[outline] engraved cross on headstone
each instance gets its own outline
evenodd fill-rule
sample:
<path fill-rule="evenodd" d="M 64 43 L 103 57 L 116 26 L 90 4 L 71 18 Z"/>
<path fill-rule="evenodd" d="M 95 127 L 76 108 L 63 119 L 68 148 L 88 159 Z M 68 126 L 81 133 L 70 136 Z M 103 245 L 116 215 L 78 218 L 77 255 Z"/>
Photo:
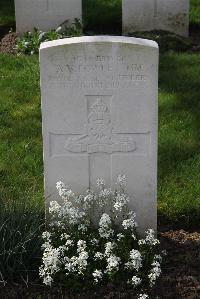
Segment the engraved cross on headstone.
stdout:
<path fill-rule="evenodd" d="M 88 155 L 89 169 L 89 182 L 90 186 L 95 184 L 96 179 L 100 176 L 110 180 L 111 184 L 112 172 L 112 157 L 114 153 L 119 153 L 123 154 L 132 153 L 137 149 L 136 141 L 134 139 L 135 133 L 115 133 L 112 125 L 111 112 L 111 96 L 110 99 L 110 104 L 108 100 L 109 96 L 90 96 L 90 103 L 88 103 L 88 108 L 87 123 L 85 126 L 85 134 L 81 135 L 74 135 L 66 138 L 64 147 L 65 147 L 66 152 L 76 154 L 82 154 L 84 153 Z M 147 133 L 141 133 L 143 135 Z"/>
<path fill-rule="evenodd" d="M 157 24 L 159 15 L 158 10 L 158 1 L 160 0 L 154 0 L 153 5 L 154 5 L 153 9 L 154 11 L 153 20 L 153 24 L 155 30 L 157 28 Z"/>
<path fill-rule="evenodd" d="M 154 18 L 157 18 L 158 16 L 158 0 L 154 0 Z"/>

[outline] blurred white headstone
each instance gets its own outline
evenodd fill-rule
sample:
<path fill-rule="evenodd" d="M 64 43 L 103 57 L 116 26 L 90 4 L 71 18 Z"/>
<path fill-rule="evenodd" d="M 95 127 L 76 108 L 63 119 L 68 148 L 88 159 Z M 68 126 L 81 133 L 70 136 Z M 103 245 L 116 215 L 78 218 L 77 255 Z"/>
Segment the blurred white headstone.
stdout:
<path fill-rule="evenodd" d="M 27 31 L 31 31 L 35 28 L 40 30 L 45 31 L 57 28 L 60 24 L 65 23 L 70 25 L 74 20 L 76 18 L 80 20 L 82 19 L 82 0 L 15 0 L 16 29 L 18 33 L 22 33 Z"/>
<path fill-rule="evenodd" d="M 189 32 L 189 0 L 122 0 L 123 20 L 123 33 L 126 34 L 138 31 L 165 30 L 183 36 L 187 37 Z"/>

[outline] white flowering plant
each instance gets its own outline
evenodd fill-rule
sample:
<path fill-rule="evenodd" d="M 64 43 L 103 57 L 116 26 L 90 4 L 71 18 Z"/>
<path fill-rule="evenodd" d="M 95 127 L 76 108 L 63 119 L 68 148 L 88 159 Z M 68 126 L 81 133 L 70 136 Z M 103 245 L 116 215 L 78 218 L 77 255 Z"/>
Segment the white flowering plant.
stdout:
<path fill-rule="evenodd" d="M 24 54 L 29 55 L 38 54 L 40 45 L 43 41 L 44 42 L 70 37 L 81 36 L 82 34 L 82 25 L 80 21 L 81 20 L 75 19 L 73 24 L 69 26 L 60 26 L 54 30 L 50 30 L 45 32 L 40 30 L 36 28 L 31 32 L 25 32 L 22 36 L 17 38 L 16 45 L 16 49 L 19 54 Z"/>
<path fill-rule="evenodd" d="M 77 195 L 69 188 L 61 182 L 57 182 L 57 189 L 62 200 L 60 202 L 52 201 L 49 207 L 49 221 L 48 230 L 43 233 L 43 254 L 42 263 L 39 272 L 44 284 L 51 286 L 57 284 L 65 286 L 72 289 L 77 289 L 108 285 L 106 284 L 110 283 L 129 287 L 134 290 L 137 298 L 149 298 L 148 293 L 155 284 L 161 273 L 161 269 L 162 255 L 159 248 L 159 241 L 155 236 L 155 232 L 151 229 L 147 230 L 146 234 L 142 239 L 137 232 L 136 214 L 128 209 L 129 197 L 126 191 L 126 178 L 123 174 L 117 177 L 116 190 L 107 189 L 103 179 L 98 179 L 97 184 L 97 191 L 87 190 L 85 194 L 81 195 Z"/>

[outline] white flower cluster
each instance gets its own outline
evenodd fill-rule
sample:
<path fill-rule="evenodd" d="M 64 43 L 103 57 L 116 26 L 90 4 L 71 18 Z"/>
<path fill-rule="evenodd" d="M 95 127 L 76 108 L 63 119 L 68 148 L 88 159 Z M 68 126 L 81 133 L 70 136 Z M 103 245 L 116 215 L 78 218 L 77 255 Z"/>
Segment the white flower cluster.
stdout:
<path fill-rule="evenodd" d="M 102 178 L 98 178 L 97 181 L 97 187 L 101 189 L 105 187 L 105 180 Z"/>
<path fill-rule="evenodd" d="M 117 178 L 117 184 L 118 184 L 122 187 L 126 187 L 127 183 L 127 179 L 125 175 L 119 175 Z"/>
<path fill-rule="evenodd" d="M 108 197 L 112 195 L 112 193 L 111 189 L 103 188 L 105 189 L 100 190 L 99 197 L 102 197 L 104 199 L 110 198 Z M 103 205 L 103 202 L 102 203 Z"/>
<path fill-rule="evenodd" d="M 125 194 L 117 194 L 114 204 L 114 208 L 116 211 L 120 211 L 121 212 L 124 206 L 126 206 L 129 201 L 129 197 Z"/>
<path fill-rule="evenodd" d="M 105 245 L 105 254 L 104 254 L 106 258 L 107 264 L 106 270 L 105 272 L 109 274 L 112 274 L 113 271 L 117 271 L 116 272 L 119 270 L 119 266 L 121 259 L 117 256 L 115 255 L 113 251 L 116 245 L 116 244 L 111 242 L 107 242 Z"/>
<path fill-rule="evenodd" d="M 67 251 L 71 248 L 70 247 L 74 245 L 74 244 L 73 240 L 70 239 L 70 235 L 66 234 L 67 233 L 63 233 L 63 235 L 62 233 L 60 238 L 62 241 L 63 239 L 65 243 L 64 244 L 66 252 Z"/>
<path fill-rule="evenodd" d="M 95 195 L 92 193 L 88 193 L 84 198 L 83 196 L 83 201 L 82 205 L 83 203 L 83 208 L 87 210 L 89 208 L 92 206 L 96 199 Z"/>
<path fill-rule="evenodd" d="M 119 242 L 124 238 L 124 234 L 120 233 L 118 233 L 117 236 L 117 241 Z"/>
<path fill-rule="evenodd" d="M 119 266 L 121 259 L 115 255 L 110 255 L 107 259 L 107 264 L 106 271 L 108 274 L 112 274 L 113 271 L 117 271 L 116 272 L 119 270 Z"/>
<path fill-rule="evenodd" d="M 144 239 L 139 240 L 139 245 L 145 245 L 154 246 L 159 244 L 161 242 L 156 238 L 155 237 L 155 231 L 152 229 L 148 229 L 150 230 L 147 230 L 146 234 L 146 238 Z"/>
<path fill-rule="evenodd" d="M 80 223 L 82 225 L 81 221 L 84 217 L 85 216 L 85 212 L 82 210 L 74 206 L 73 205 L 71 202 L 66 202 L 60 213 L 61 217 L 63 217 L 63 219 L 68 218 L 65 220 L 68 220 L 69 224 L 75 225 Z"/>
<path fill-rule="evenodd" d="M 42 234 L 43 241 L 44 239 L 46 242 L 50 242 L 51 238 L 50 240 L 51 236 L 51 233 L 47 231 L 44 231 Z"/>
<path fill-rule="evenodd" d="M 58 214 L 60 211 L 61 207 L 58 203 L 57 201 L 52 201 L 50 202 L 49 213 L 53 215 L 54 214 Z"/>
<path fill-rule="evenodd" d="M 139 239 L 137 232 L 136 214 L 128 209 L 129 196 L 125 193 L 126 182 L 126 178 L 123 174 L 117 177 L 117 185 L 119 188 L 114 191 L 106 187 L 105 181 L 102 178 L 97 180 L 98 192 L 87 190 L 86 194 L 77 195 L 69 188 L 65 186 L 62 182 L 58 182 L 56 186 L 59 194 L 62 200 L 60 202 L 52 201 L 49 207 L 49 212 L 51 219 L 49 230 L 43 233 L 43 252 L 42 265 L 39 272 L 41 277 L 46 285 L 52 285 L 56 278 L 62 276 L 71 282 L 77 279 L 77 284 L 86 278 L 91 280 L 89 283 L 99 284 L 104 282 L 115 281 L 115 277 L 126 279 L 125 283 L 127 283 L 133 287 L 137 293 L 139 299 L 145 299 L 149 296 L 141 293 L 147 288 L 145 281 L 149 280 L 149 287 L 152 287 L 161 273 L 160 266 L 162 258 L 157 251 L 157 245 L 160 242 L 155 238 L 153 229 L 147 230 L 145 239 Z M 148 273 L 145 272 L 146 266 L 150 269 Z"/>
<path fill-rule="evenodd" d="M 72 190 L 65 186 L 63 182 L 58 182 L 56 186 L 58 190 L 59 194 L 63 201 L 62 205 L 55 201 L 50 202 L 49 210 L 49 214 L 50 214 L 52 218 L 52 222 L 51 225 L 58 226 L 63 227 L 65 222 L 67 221 L 70 225 L 75 225 L 80 224 L 80 225 L 79 229 L 84 231 L 85 229 L 84 222 L 86 221 L 85 217 L 86 215 L 85 211 L 87 207 L 86 206 L 86 205 L 77 206 L 73 203 L 80 203 L 80 197 L 75 195 Z"/>
<path fill-rule="evenodd" d="M 99 223 L 99 233 L 100 237 L 108 239 L 113 233 L 113 230 L 111 228 L 111 224 L 112 224 L 110 216 L 108 214 L 104 213 L 101 217 Z"/>
<path fill-rule="evenodd" d="M 150 285 L 152 286 L 155 285 L 157 279 L 160 277 L 161 273 L 161 266 L 160 262 L 162 261 L 162 257 L 159 255 L 155 255 L 153 263 L 151 264 L 152 268 L 150 274 L 149 273 L 148 277 L 150 281 Z"/>
<path fill-rule="evenodd" d="M 117 245 L 113 242 L 107 242 L 105 245 L 105 256 L 110 256 L 111 255 L 113 250 L 115 249 L 113 248 Z"/>
<path fill-rule="evenodd" d="M 139 299 L 148 299 L 150 297 L 146 294 L 140 294 L 138 298 Z"/>
<path fill-rule="evenodd" d="M 128 214 L 129 218 L 124 220 L 123 219 L 122 225 L 125 230 L 130 229 L 132 230 L 136 228 L 137 226 L 137 222 L 135 221 L 136 215 L 134 212 L 131 212 Z"/>
<path fill-rule="evenodd" d="M 44 284 L 51 286 L 51 285 L 53 281 L 53 275 L 55 275 L 55 273 L 59 272 L 60 268 L 59 266 L 60 264 L 60 248 L 53 248 L 50 242 L 46 241 L 43 245 L 43 249 L 44 249 L 42 261 L 43 263 L 39 270 L 39 274 L 43 279 Z"/>
<path fill-rule="evenodd" d="M 103 274 L 101 270 L 95 270 L 92 274 L 92 275 L 94 278 L 95 283 L 97 283 L 102 279 L 103 275 Z"/>
<path fill-rule="evenodd" d="M 142 281 L 139 277 L 135 276 L 133 276 L 131 280 L 131 284 L 136 287 L 136 286 L 140 285 Z"/>
<path fill-rule="evenodd" d="M 94 238 L 90 240 L 90 243 L 93 245 L 98 245 L 99 241 L 98 239 Z"/>
<path fill-rule="evenodd" d="M 68 188 L 67 187 L 63 182 L 59 181 L 58 183 L 57 181 L 56 187 L 59 193 L 60 194 L 58 195 L 64 199 L 69 199 L 71 196 L 73 199 L 74 195 L 74 194 L 72 190 Z"/>
<path fill-rule="evenodd" d="M 94 255 L 94 259 L 97 260 L 103 260 L 104 256 L 101 252 L 96 252 Z"/>
<path fill-rule="evenodd" d="M 87 251 L 86 250 L 86 242 L 82 240 L 79 240 L 77 243 L 77 250 L 78 256 L 72 256 L 70 259 L 68 256 L 64 256 L 63 258 L 63 262 L 65 267 L 66 273 L 66 275 L 69 275 L 71 273 L 77 273 L 77 275 L 83 275 L 83 274 L 87 267 L 87 261 L 89 256 Z"/>
<path fill-rule="evenodd" d="M 130 256 L 129 260 L 125 265 L 126 268 L 129 269 L 133 270 L 134 268 L 136 271 L 140 271 L 139 270 L 142 266 L 142 257 L 141 253 L 137 250 L 134 250 L 134 249 L 130 251 Z"/>

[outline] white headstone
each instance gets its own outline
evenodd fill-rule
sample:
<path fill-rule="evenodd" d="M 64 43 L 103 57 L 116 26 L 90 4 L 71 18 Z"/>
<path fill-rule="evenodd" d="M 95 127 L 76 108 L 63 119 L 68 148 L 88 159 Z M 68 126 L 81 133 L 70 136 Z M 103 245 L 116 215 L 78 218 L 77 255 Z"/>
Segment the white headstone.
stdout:
<path fill-rule="evenodd" d="M 18 33 L 22 33 L 28 31 L 32 31 L 34 27 L 44 31 L 55 29 L 64 22 L 68 21 L 67 24 L 71 24 L 75 18 L 82 20 L 82 0 L 15 0 L 16 29 Z"/>
<path fill-rule="evenodd" d="M 56 182 L 61 180 L 77 192 L 83 192 L 88 186 L 93 187 L 99 177 L 103 177 L 112 186 L 119 174 L 125 174 L 128 179 L 128 191 L 131 197 L 131 207 L 136 210 L 141 229 L 156 228 L 157 218 L 156 194 L 157 176 L 157 113 L 158 73 L 158 46 L 154 41 L 124 37 L 115 37 L 95 36 L 87 37 L 73 38 L 43 43 L 40 50 L 42 107 L 43 127 L 45 187 L 45 194 L 47 201 L 58 199 L 56 187 Z"/>
<path fill-rule="evenodd" d="M 123 33 L 126 34 L 133 32 L 140 31 L 163 30 L 169 31 L 179 35 L 187 37 L 189 30 L 189 0 L 122 0 L 123 22 Z"/>

